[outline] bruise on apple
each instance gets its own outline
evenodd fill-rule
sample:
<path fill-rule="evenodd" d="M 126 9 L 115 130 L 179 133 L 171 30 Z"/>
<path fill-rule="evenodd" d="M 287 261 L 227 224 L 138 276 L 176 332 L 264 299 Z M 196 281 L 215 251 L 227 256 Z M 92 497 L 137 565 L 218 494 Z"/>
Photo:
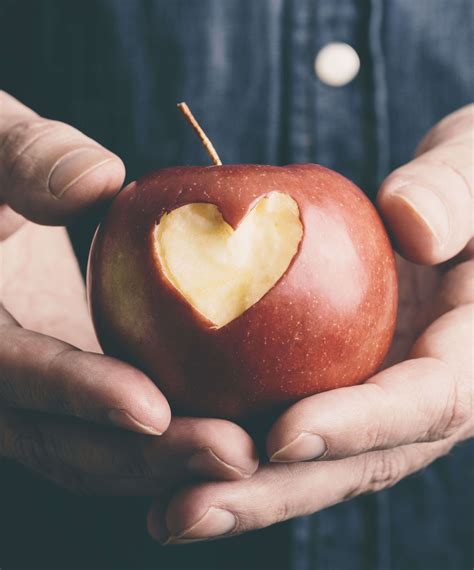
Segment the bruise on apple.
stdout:
<path fill-rule="evenodd" d="M 256 303 L 273 287 L 286 271 L 298 249 L 303 233 L 297 204 L 289 195 L 279 192 L 272 192 L 259 200 L 234 230 L 224 219 L 216 205 L 204 203 L 195 203 L 182 206 L 162 216 L 155 230 L 155 250 L 165 276 L 194 308 L 219 329 L 235 319 Z"/>

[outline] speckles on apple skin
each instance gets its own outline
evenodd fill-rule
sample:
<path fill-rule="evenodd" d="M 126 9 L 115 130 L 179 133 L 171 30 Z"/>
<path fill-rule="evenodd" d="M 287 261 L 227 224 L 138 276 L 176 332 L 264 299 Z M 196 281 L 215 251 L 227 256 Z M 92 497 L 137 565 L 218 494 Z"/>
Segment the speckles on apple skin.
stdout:
<path fill-rule="evenodd" d="M 125 328 L 118 317 L 119 304 L 103 296 L 104 287 L 94 292 L 95 320 L 101 327 L 99 333 L 107 351 L 140 365 L 156 382 L 171 402 L 174 410 L 189 414 L 240 419 L 256 413 L 274 410 L 297 399 L 329 389 L 361 382 L 375 372 L 388 348 L 394 327 L 396 310 L 396 275 L 388 238 L 372 205 L 348 180 L 326 169 L 312 165 L 284 167 L 234 166 L 170 169 L 146 176 L 138 182 L 131 195 L 124 190 L 114 202 L 104 225 L 109 237 L 124 254 L 127 271 L 120 271 L 120 291 L 138 300 Z M 196 201 L 207 201 L 216 204 L 226 220 L 235 227 L 258 198 L 275 190 L 286 192 L 298 202 L 305 233 L 301 248 L 285 275 L 256 305 L 222 329 L 214 330 L 165 284 L 147 248 L 154 225 L 161 211 Z M 108 251 L 101 250 L 95 271 L 98 276 L 107 262 Z M 129 334 L 138 323 L 145 323 L 146 333 Z"/>

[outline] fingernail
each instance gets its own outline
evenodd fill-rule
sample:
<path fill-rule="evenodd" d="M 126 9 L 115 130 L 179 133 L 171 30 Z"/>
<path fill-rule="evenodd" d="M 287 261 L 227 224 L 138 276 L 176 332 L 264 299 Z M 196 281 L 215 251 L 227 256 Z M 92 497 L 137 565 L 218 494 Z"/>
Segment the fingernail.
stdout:
<path fill-rule="evenodd" d="M 147 434 L 159 436 L 163 433 L 152 426 L 144 424 L 136 419 L 128 411 L 121 409 L 112 409 L 107 412 L 107 416 L 111 423 L 119 427 L 129 430 L 136 431 Z"/>
<path fill-rule="evenodd" d="M 450 227 L 448 213 L 445 204 L 435 192 L 423 187 L 409 184 L 400 187 L 393 192 L 393 196 L 405 203 L 419 219 L 428 229 L 440 245 L 444 244 L 449 233 Z"/>
<path fill-rule="evenodd" d="M 291 442 L 274 453 L 270 458 L 270 462 L 282 462 L 280 463 L 306 461 L 319 458 L 326 452 L 327 448 L 325 441 L 321 436 L 307 432 L 302 432 Z"/>
<path fill-rule="evenodd" d="M 165 544 L 182 544 L 199 540 L 203 540 L 220 536 L 230 533 L 236 526 L 237 520 L 234 514 L 229 511 L 219 508 L 211 507 L 204 516 L 191 526 L 183 531 L 178 533 L 172 534 Z"/>
<path fill-rule="evenodd" d="M 190 471 L 198 475 L 209 478 L 224 477 L 228 478 L 239 479 L 249 477 L 250 474 L 222 460 L 209 448 L 205 448 L 200 450 L 190 457 L 187 466 Z"/>
<path fill-rule="evenodd" d="M 54 166 L 49 176 L 48 185 L 49 191 L 56 197 L 60 197 L 66 193 L 72 186 L 89 173 L 103 165 L 115 159 L 101 148 L 81 148 L 70 152 L 63 156 Z"/>

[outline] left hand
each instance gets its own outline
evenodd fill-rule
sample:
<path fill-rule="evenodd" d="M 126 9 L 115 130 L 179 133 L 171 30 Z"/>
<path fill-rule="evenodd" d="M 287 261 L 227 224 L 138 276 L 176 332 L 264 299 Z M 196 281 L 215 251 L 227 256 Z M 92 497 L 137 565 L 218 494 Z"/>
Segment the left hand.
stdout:
<path fill-rule="evenodd" d="M 474 105 L 457 111 L 438 124 L 421 143 L 415 159 L 392 173 L 384 182 L 378 196 L 378 206 L 403 256 L 421 267 L 400 259 L 400 297 L 399 320 L 390 358 L 392 365 L 359 386 L 338 389 L 304 399 L 287 410 L 274 425 L 266 439 L 270 463 L 263 466 L 249 480 L 200 483 L 183 489 L 168 503 L 156 502 L 149 512 L 148 525 L 150 533 L 161 542 L 176 544 L 237 534 L 294 517 L 309 514 L 357 495 L 386 488 L 445 454 L 457 443 L 474 434 L 473 415 L 472 327 L 474 316 L 474 263 L 472 235 L 472 145 Z"/>
<path fill-rule="evenodd" d="M 79 221 L 82 214 L 112 199 L 122 184 L 125 173 L 121 159 L 69 125 L 40 117 L 7 93 L 0 91 L 0 494 L 10 492 L 4 476 L 4 461 L 15 461 L 62 487 L 75 492 L 108 495 L 138 495 L 163 494 L 180 483 L 207 479 L 230 480 L 251 476 L 258 464 L 252 440 L 245 431 L 231 422 L 200 418 L 171 418 L 168 403 L 153 382 L 142 372 L 116 359 L 101 355 L 87 309 L 84 283 L 65 229 L 51 225 Z M 0 525 L 16 513 L 0 511 Z"/>

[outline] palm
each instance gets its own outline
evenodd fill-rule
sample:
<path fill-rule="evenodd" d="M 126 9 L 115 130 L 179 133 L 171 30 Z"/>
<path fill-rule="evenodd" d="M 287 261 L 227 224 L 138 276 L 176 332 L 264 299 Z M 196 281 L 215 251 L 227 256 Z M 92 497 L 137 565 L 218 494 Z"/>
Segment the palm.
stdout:
<path fill-rule="evenodd" d="M 409 262 L 397 255 L 397 266 L 399 278 L 399 302 L 398 315 L 395 335 L 385 365 L 389 366 L 405 360 L 415 340 L 434 318 L 434 306 L 436 302 L 442 279 L 442 275 L 440 269 L 436 267 L 420 266 Z"/>
<path fill-rule="evenodd" d="M 66 232 L 64 228 L 39 226 L 28 222 L 5 241 L 0 243 L 1 263 L 1 290 L 0 300 L 22 325 L 31 330 L 50 335 L 73 344 L 85 350 L 99 351 L 87 309 L 84 284 Z"/>

